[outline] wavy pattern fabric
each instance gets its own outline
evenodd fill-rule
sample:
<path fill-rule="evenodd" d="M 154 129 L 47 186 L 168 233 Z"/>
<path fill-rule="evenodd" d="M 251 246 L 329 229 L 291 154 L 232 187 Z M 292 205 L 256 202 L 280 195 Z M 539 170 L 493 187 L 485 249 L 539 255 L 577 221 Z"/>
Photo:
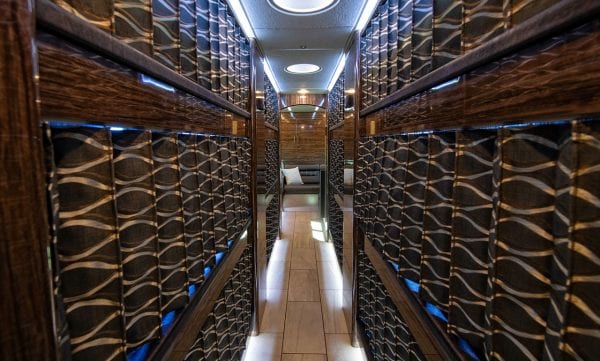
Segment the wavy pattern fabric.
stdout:
<path fill-rule="evenodd" d="M 358 318 L 364 329 L 367 336 L 369 346 L 374 360 L 380 361 L 389 360 L 426 360 L 415 341 L 404 320 L 396 308 L 376 272 L 371 265 L 364 251 L 358 250 Z"/>
<path fill-rule="evenodd" d="M 223 166 L 220 160 L 220 139 L 216 136 L 211 136 L 209 139 L 210 163 L 212 192 L 213 198 L 214 229 L 215 241 L 215 248 L 216 252 L 223 252 L 227 250 L 227 236 L 228 238 L 227 230 L 226 207 L 225 208 L 224 188 L 221 168 Z"/>
<path fill-rule="evenodd" d="M 462 44 L 461 41 L 461 34 L 463 19 L 463 8 L 462 1 L 448 0 L 435 0 L 433 3 L 433 55 L 432 64 L 433 70 L 441 66 L 460 56 Z"/>
<path fill-rule="evenodd" d="M 411 78 L 413 81 L 423 76 L 432 70 L 432 55 L 433 45 L 432 41 L 433 33 L 433 0 L 414 0 L 413 7 L 413 14 L 412 47 Z"/>
<path fill-rule="evenodd" d="M 379 17 L 379 37 L 378 35 L 379 47 L 378 61 L 379 63 L 378 68 L 379 74 L 377 75 L 379 91 L 378 92 L 381 99 L 387 95 L 388 73 L 388 42 L 389 32 L 388 15 L 389 7 L 387 1 L 378 7 Z"/>
<path fill-rule="evenodd" d="M 446 311 L 448 310 L 448 291 L 450 267 L 450 254 L 452 230 L 453 194 L 455 168 L 455 132 L 447 132 L 429 135 L 429 162 L 426 187 L 423 227 L 421 266 L 421 279 L 420 286 L 421 298 L 437 306 Z"/>
<path fill-rule="evenodd" d="M 154 44 L 153 49 L 154 57 L 169 68 L 179 72 L 180 70 L 180 46 L 179 13 L 178 0 L 152 0 L 153 28 L 153 38 Z"/>
<path fill-rule="evenodd" d="M 413 4 L 414 0 L 399 0 L 398 31 L 398 88 L 401 88 L 410 82 L 412 70 L 412 36 L 413 20 L 412 16 L 413 10 Z"/>
<path fill-rule="evenodd" d="M 463 0 L 464 7 L 463 52 L 467 52 L 490 40 L 505 31 L 508 26 L 508 14 L 511 4 L 510 0 L 485 0 L 483 1 Z"/>
<path fill-rule="evenodd" d="M 423 218 L 426 188 L 425 184 L 427 176 L 428 139 L 428 135 L 408 135 L 408 154 L 406 175 L 404 187 L 403 211 L 401 223 L 400 246 L 400 256 L 399 275 L 416 282 L 420 282 L 421 244 L 421 240 L 423 232 Z"/>
<path fill-rule="evenodd" d="M 389 161 L 391 161 L 389 168 L 389 192 L 387 208 L 387 216 L 385 226 L 385 242 L 383 254 L 386 260 L 397 265 L 399 264 L 400 250 L 400 239 L 402 219 L 404 195 L 404 183 L 406 176 L 408 153 L 408 140 L 406 136 L 396 136 L 387 141 L 393 141 L 393 147 L 394 151 L 393 156 Z"/>
<path fill-rule="evenodd" d="M 453 203 L 454 212 L 452 223 L 451 268 L 449 287 L 449 318 L 448 331 L 462 337 L 475 348 L 478 354 L 483 355 L 482 347 L 485 334 L 484 318 L 485 306 L 488 299 L 487 292 L 487 274 L 489 262 L 488 247 L 490 236 L 493 185 L 492 178 L 492 171 L 496 148 L 496 130 L 472 130 L 458 132 L 456 136 L 456 172 L 454 184 Z"/>
<path fill-rule="evenodd" d="M 109 130 L 83 127 L 52 128 L 52 136 L 59 202 L 58 254 L 62 291 L 71 341 L 72 360 L 125 360 L 125 332 L 122 321 L 122 277 L 111 167 L 112 155 Z"/>
<path fill-rule="evenodd" d="M 198 179 L 197 175 L 199 171 L 198 163 L 197 136 L 194 134 L 184 134 L 178 134 L 179 163 L 184 222 L 184 228 L 186 248 L 188 280 L 190 284 L 198 284 L 203 282 L 203 272 L 204 266 L 203 257 L 202 234 L 202 221 L 200 213 L 200 199 Z"/>
<path fill-rule="evenodd" d="M 387 42 L 387 77 L 386 94 L 391 94 L 398 89 L 398 46 L 399 44 L 398 40 L 399 32 L 398 34 L 399 27 L 398 20 L 399 0 L 389 0 L 388 9 L 388 25 L 389 23 Z"/>
<path fill-rule="evenodd" d="M 64 361 L 71 360 L 69 327 L 67 323 L 65 306 L 61 290 L 62 286 L 62 281 L 60 275 L 60 268 L 58 248 L 58 239 L 57 235 L 59 226 L 59 215 L 60 209 L 56 168 L 54 160 L 54 153 L 52 141 L 52 133 L 50 127 L 44 123 L 43 130 L 44 160 L 46 171 L 47 199 L 51 241 L 50 242 L 50 257 L 53 287 L 52 291 L 54 302 L 55 326 L 56 331 L 59 360 Z"/>
<path fill-rule="evenodd" d="M 151 56 L 153 53 L 153 21 L 151 0 L 114 0 L 114 5 L 113 20 L 114 24 L 113 35 L 145 54 Z"/>
<path fill-rule="evenodd" d="M 66 11 L 71 13 L 101 29 L 112 33 L 116 37 L 145 54 L 153 57 L 172 70 L 210 90 L 222 96 L 230 102 L 246 110 L 248 105 L 250 70 L 249 43 L 228 6 L 226 0 L 117 0 L 111 1 L 51 0 Z"/>
<path fill-rule="evenodd" d="M 253 279 L 251 271 L 252 259 L 252 248 L 250 239 L 248 245 L 219 296 L 213 309 L 209 314 L 195 342 L 185 356 L 184 360 L 189 361 L 212 360 L 239 360 L 245 348 L 246 339 L 249 335 L 251 318 L 251 312 L 250 301 L 253 297 Z"/>
<path fill-rule="evenodd" d="M 179 0 L 179 28 L 180 50 L 179 59 L 180 57 L 180 71 L 182 75 L 194 81 L 199 80 L 197 73 L 198 66 L 197 62 L 198 58 L 197 53 L 197 31 L 198 27 L 196 23 L 197 19 L 196 10 L 196 0 Z"/>
<path fill-rule="evenodd" d="M 59 261 L 52 269 L 59 274 L 54 278 L 56 333 L 63 360 L 123 360 L 140 347 L 152 347 L 164 333 L 161 318 L 186 306 L 194 290 L 187 286 L 203 284 L 206 264 L 214 268 L 215 259 L 213 195 L 216 189 L 221 193 L 224 236 L 220 251 L 228 252 L 228 239 L 237 239 L 249 217 L 249 197 L 242 198 L 240 193 L 249 190 L 247 182 L 250 162 L 250 144 L 247 138 L 206 136 L 185 132 L 171 133 L 93 126 L 50 123 L 45 141 L 46 154 L 50 222 L 56 225 L 55 247 L 51 248 L 52 258 Z M 236 292 L 251 293 L 252 287 L 243 288 L 233 288 L 227 302 L 237 305 L 228 310 L 226 317 L 231 321 L 226 333 L 238 328 L 237 313 L 249 320 L 251 303 L 245 303 Z M 240 346 L 245 339 L 245 334 L 234 339 Z M 231 350 L 233 355 L 240 355 L 239 347 Z M 61 295 L 64 300 L 64 312 L 61 308 Z"/>
<path fill-rule="evenodd" d="M 152 138 L 152 152 L 154 168 L 154 180 L 156 191 L 157 230 L 159 245 L 159 260 L 161 280 L 161 310 L 163 314 L 184 307 L 188 302 L 187 286 L 188 282 L 186 258 L 186 249 L 184 235 L 184 223 L 182 197 L 179 179 L 179 173 L 177 135 L 173 133 L 153 133 Z"/>
<path fill-rule="evenodd" d="M 412 286 L 416 297 L 431 312 L 446 323 L 448 332 L 462 339 L 481 360 L 591 360 L 599 353 L 600 321 L 597 316 L 600 264 L 594 234 L 600 226 L 600 124 L 597 119 L 580 120 L 489 128 L 363 138 L 359 142 L 356 177 L 366 185 L 357 187 L 356 212 L 360 225 L 385 260 L 398 267 L 399 282 L 410 281 L 419 282 L 419 291 Z M 369 331 L 373 352 L 389 360 L 389 343 L 379 341 L 399 332 L 389 325 L 390 314 L 382 320 L 379 313 L 390 311 L 380 306 L 379 281 L 364 281 L 372 277 L 366 260 L 359 260 L 359 312 L 359 317 Z M 377 229 L 383 226 L 386 230 L 382 250 L 378 248 L 380 235 Z M 409 358 L 421 359 L 423 355 L 409 347 Z M 377 192 L 379 201 L 373 204 L 371 195 Z"/>
<path fill-rule="evenodd" d="M 158 254 L 159 250 L 156 208 L 155 204 L 156 198 L 153 177 L 152 142 L 150 131 L 130 131 L 112 132 L 113 152 L 113 165 L 121 259 L 123 274 L 123 300 L 125 307 L 125 321 L 127 345 L 128 349 L 134 348 L 152 339 L 160 338 L 160 314 L 159 263 Z"/>
<path fill-rule="evenodd" d="M 328 94 L 327 113 L 327 117 L 328 129 L 331 130 L 341 125 L 344 121 L 344 73 L 342 73 L 334 85 L 332 89 Z"/>

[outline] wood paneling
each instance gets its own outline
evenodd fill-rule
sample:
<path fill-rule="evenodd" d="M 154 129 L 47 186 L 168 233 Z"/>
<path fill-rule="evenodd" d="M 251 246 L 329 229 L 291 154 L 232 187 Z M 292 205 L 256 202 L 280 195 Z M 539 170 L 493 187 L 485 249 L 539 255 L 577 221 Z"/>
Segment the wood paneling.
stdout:
<path fill-rule="evenodd" d="M 19 0 L 0 1 L 0 135 L 0 198 L 0 296 L 1 300 L 0 315 L 2 325 L 0 332 L 0 360 L 52 360 L 57 358 L 53 331 L 51 291 L 48 267 L 47 248 L 49 241 L 49 232 L 44 188 L 45 174 L 42 159 L 41 132 L 36 104 L 36 91 L 34 81 L 34 61 L 32 45 L 33 23 L 31 3 Z"/>
<path fill-rule="evenodd" d="M 599 55 L 600 33 L 600 21 L 595 20 L 567 33 L 547 40 L 520 52 L 476 69 L 465 75 L 459 83 L 436 91 L 426 91 L 370 115 L 362 119 L 362 134 L 392 133 L 428 129 L 438 129 L 521 121 L 534 121 L 586 116 L 600 112 L 600 59 Z"/>
<path fill-rule="evenodd" d="M 280 125 L 281 146 L 280 144 L 281 158 L 285 165 L 312 164 L 325 164 L 326 154 L 326 112 L 304 113 L 298 113 L 294 112 L 292 117 L 292 113 L 282 113 Z"/>
<path fill-rule="evenodd" d="M 37 35 L 39 56 L 41 109 L 43 118 L 47 120 L 69 120 L 93 122 L 159 129 L 187 130 L 217 134 L 244 134 L 245 126 L 243 119 L 194 96 L 173 88 L 169 90 L 140 82 L 142 74 L 46 33 L 42 33 Z M 235 133 L 233 125 L 234 118 L 236 120 Z"/>

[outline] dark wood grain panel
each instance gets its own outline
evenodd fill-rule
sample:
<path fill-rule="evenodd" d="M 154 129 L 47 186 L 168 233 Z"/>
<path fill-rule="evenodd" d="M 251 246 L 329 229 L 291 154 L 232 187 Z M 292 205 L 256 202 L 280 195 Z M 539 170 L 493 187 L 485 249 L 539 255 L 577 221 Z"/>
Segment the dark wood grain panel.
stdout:
<path fill-rule="evenodd" d="M 370 115 L 362 119 L 362 134 L 392 133 L 428 129 L 445 129 L 479 125 L 526 121 L 536 121 L 585 116 L 600 113 L 600 21 L 596 20 L 562 35 L 552 38 L 517 53 L 474 70 L 462 77 L 460 82 L 444 89 L 426 91 Z"/>
<path fill-rule="evenodd" d="M 432 319 L 425 312 L 423 306 L 419 305 L 406 288 L 396 277 L 396 274 L 390 269 L 374 247 L 369 239 L 364 238 L 364 250 L 395 305 L 405 321 L 419 347 L 428 361 L 447 360 L 467 360 L 467 358 L 460 355 L 457 351 L 452 349 L 452 343 L 446 341 Z"/>
<path fill-rule="evenodd" d="M 186 130 L 219 134 L 242 134 L 246 125 L 240 125 L 240 118 L 192 95 L 173 88 L 167 90 L 141 81 L 141 74 L 105 58 L 66 42 L 62 39 L 46 33 L 40 33 L 37 37 L 39 57 L 41 110 L 43 118 L 47 120 L 67 120 L 84 121 L 159 129 Z M 234 118 L 237 124 L 234 132 L 233 125 Z"/>
<path fill-rule="evenodd" d="M 147 360 L 158 360 L 181 361 L 187 352 L 192 346 L 196 339 L 206 319 L 213 309 L 225 285 L 229 279 L 234 268 L 246 248 L 247 242 L 247 238 L 242 238 L 236 240 L 221 264 L 198 292 L 200 296 L 193 299 L 175 323 L 170 332 L 163 338 L 158 346 Z M 247 230 L 250 225 L 251 221 L 248 221 L 243 230 Z"/>
<path fill-rule="evenodd" d="M 360 115 L 363 117 L 404 100 L 428 89 L 494 61 L 523 49 L 541 40 L 560 33 L 573 27 L 596 18 L 600 12 L 600 2 L 592 0 L 564 0 L 550 7 L 482 45 L 424 76 L 418 80 L 406 86 L 380 101 L 361 110 Z"/>
<path fill-rule="evenodd" d="M 280 94 L 280 107 L 284 108 L 296 105 L 303 105 L 307 104 L 322 107 L 326 107 L 327 96 L 324 94 Z"/>
<path fill-rule="evenodd" d="M 46 31 L 54 33 L 77 44 L 138 71 L 142 71 L 155 78 L 203 100 L 207 101 L 233 113 L 237 114 L 245 118 L 250 118 L 249 112 L 229 102 L 222 97 L 213 93 L 209 90 L 177 73 L 158 61 L 150 57 L 146 45 L 140 45 L 148 55 L 136 50 L 131 42 L 139 40 L 140 44 L 152 39 L 129 38 L 130 45 L 114 37 L 84 20 L 65 11 L 48 0 L 36 0 L 37 9 L 36 14 L 37 24 Z"/>
<path fill-rule="evenodd" d="M 281 160 L 286 164 L 294 165 L 301 164 L 325 164 L 326 154 L 326 112 L 304 113 L 298 113 L 294 112 L 292 117 L 291 113 L 282 113 L 280 124 L 280 144 Z"/>
<path fill-rule="evenodd" d="M 32 46 L 33 26 L 32 8 L 28 2 L 19 0 L 0 1 L 0 136 L 2 140 L 0 144 L 0 291 L 1 304 L 0 317 L 2 324 L 0 331 L 0 359 L 21 361 L 38 360 L 53 360 L 57 358 L 53 332 L 52 303 L 47 251 L 49 239 L 48 219 L 44 185 L 45 181 L 42 155 L 41 132 L 36 104 L 36 91 L 34 81 L 34 59 Z"/>

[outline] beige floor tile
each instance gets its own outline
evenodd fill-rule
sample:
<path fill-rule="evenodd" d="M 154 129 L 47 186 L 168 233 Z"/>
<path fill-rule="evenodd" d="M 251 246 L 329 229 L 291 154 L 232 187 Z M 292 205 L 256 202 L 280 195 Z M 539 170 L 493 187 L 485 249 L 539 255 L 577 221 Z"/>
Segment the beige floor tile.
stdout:
<path fill-rule="evenodd" d="M 313 301 L 320 302 L 320 296 L 317 278 L 317 272 L 314 270 L 290 270 L 289 285 L 291 285 L 288 294 L 288 302 L 297 301 Z"/>
<path fill-rule="evenodd" d="M 271 260 L 268 267 L 267 272 L 267 282 L 266 289 L 279 289 L 284 290 L 288 289 L 289 274 L 290 266 L 290 261 L 281 261 Z"/>
<path fill-rule="evenodd" d="M 320 302 L 288 302 L 286 314 L 284 338 L 283 341 L 283 353 L 302 353 L 325 354 L 326 350 Z"/>
<path fill-rule="evenodd" d="M 317 242 L 316 247 L 316 255 L 317 261 L 336 261 L 336 257 L 334 248 L 332 243 L 326 242 Z"/>
<path fill-rule="evenodd" d="M 316 270 L 316 262 L 315 249 L 311 248 L 294 248 L 291 253 L 292 253 L 291 260 L 291 264 L 290 269 L 312 269 Z"/>
<path fill-rule="evenodd" d="M 312 232 L 310 231 L 306 231 L 304 232 L 295 232 L 293 236 L 292 248 L 309 248 L 314 249 L 315 247 L 315 242 L 312 236 Z"/>
<path fill-rule="evenodd" d="M 343 290 L 321 290 L 321 301 L 323 317 L 324 329 L 325 333 L 349 333 L 342 308 L 343 306 Z"/>
<path fill-rule="evenodd" d="M 283 333 L 284 329 L 285 316 L 287 303 L 287 290 L 270 289 L 266 291 L 267 295 L 267 299 L 265 305 L 265 310 L 260 325 L 260 332 L 275 333 Z"/>
<path fill-rule="evenodd" d="M 275 242 L 271 256 L 271 261 L 291 261 L 292 240 L 291 238 L 287 239 L 283 238 L 278 240 Z"/>
<path fill-rule="evenodd" d="M 352 346 L 350 342 L 350 338 L 349 334 L 327 334 L 326 337 L 327 349 L 327 353 L 328 361 L 363 361 L 365 360 L 363 352 L 360 348 L 356 348 Z"/>
<path fill-rule="evenodd" d="M 283 354 L 282 357 L 282 361 L 327 361 L 327 357 L 326 355 L 318 354 Z"/>
<path fill-rule="evenodd" d="M 244 361 L 278 361 L 281 359 L 281 355 L 283 335 L 282 333 L 262 333 L 257 336 L 251 336 L 245 354 Z"/>
<path fill-rule="evenodd" d="M 327 261 L 323 262 L 317 262 L 319 285 L 320 289 L 335 290 L 341 290 L 343 285 L 341 272 L 338 264 L 334 261 Z"/>

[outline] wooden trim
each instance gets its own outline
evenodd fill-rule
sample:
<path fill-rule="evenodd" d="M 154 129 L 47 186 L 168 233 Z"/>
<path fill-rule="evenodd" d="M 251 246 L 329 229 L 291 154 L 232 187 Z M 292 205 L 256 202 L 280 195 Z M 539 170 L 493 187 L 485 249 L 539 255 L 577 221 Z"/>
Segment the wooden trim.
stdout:
<path fill-rule="evenodd" d="M 265 121 L 264 123 L 265 127 L 273 130 L 277 132 L 279 132 L 279 128 L 274 126 L 271 124 Z"/>
<path fill-rule="evenodd" d="M 154 59 L 140 52 L 114 37 L 72 14 L 65 11 L 48 0 L 36 0 L 36 17 L 39 27 L 58 34 L 64 38 L 91 49 L 99 54 L 135 69 L 197 97 L 207 101 L 233 113 L 248 119 L 252 116 L 249 112 L 231 103 L 207 89 L 177 73 Z"/>
<path fill-rule="evenodd" d="M 190 303 L 180 315 L 171 329 L 152 353 L 148 359 L 151 361 L 165 360 L 172 361 L 182 361 L 187 352 L 193 345 L 196 340 L 201 329 L 208 316 L 212 311 L 225 285 L 230 278 L 232 272 L 246 248 L 247 242 L 247 238 L 241 239 L 240 237 L 245 231 L 249 229 L 252 219 L 249 219 L 245 225 L 237 240 L 235 240 L 234 245 L 220 265 L 212 272 L 214 272 L 204 284 L 198 292 L 198 296 L 193 298 Z"/>
<path fill-rule="evenodd" d="M 397 91 L 376 103 L 365 108 L 360 111 L 360 116 L 363 117 L 394 104 L 421 92 L 428 90 L 437 85 L 466 73 L 482 65 L 492 62 L 517 51 L 534 42 L 560 32 L 570 27 L 583 23 L 588 20 L 592 19 L 600 13 L 600 2 L 595 0 L 564 0 L 551 7 L 484 44 L 424 76 L 416 81 Z"/>
<path fill-rule="evenodd" d="M 46 199 L 42 138 L 37 103 L 37 91 L 35 81 L 36 59 L 33 48 L 34 20 L 31 5 L 28 1 L 18 0 L 0 1 L 0 136 L 0 213 L 0 297 L 2 304 L 0 315 L 2 326 L 0 330 L 0 359 L 20 361 L 37 360 L 57 360 L 56 336 L 53 331 L 53 300 L 47 250 L 49 243 L 48 209 Z"/>
<path fill-rule="evenodd" d="M 382 258 L 374 247 L 369 239 L 365 237 L 364 244 L 364 249 L 373 267 L 387 290 L 393 302 L 402 316 L 425 357 L 429 361 L 452 360 L 460 360 L 465 361 L 469 360 L 457 350 L 452 342 L 447 338 L 446 333 L 440 330 L 437 324 L 424 310 L 410 292 L 397 278 L 395 274 Z"/>

